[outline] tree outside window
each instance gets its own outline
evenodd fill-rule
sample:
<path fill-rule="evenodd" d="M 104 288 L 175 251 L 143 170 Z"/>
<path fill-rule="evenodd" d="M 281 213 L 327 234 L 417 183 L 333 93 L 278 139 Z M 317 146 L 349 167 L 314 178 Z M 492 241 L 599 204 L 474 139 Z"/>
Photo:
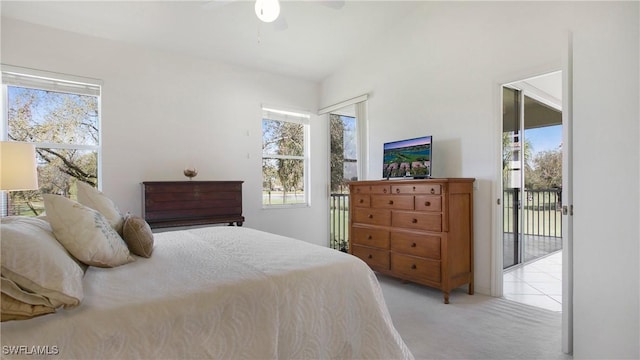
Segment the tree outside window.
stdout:
<path fill-rule="evenodd" d="M 45 212 L 41 193 L 52 193 L 72 198 L 76 196 L 75 184 L 78 179 L 97 187 L 98 183 L 100 140 L 100 103 L 99 86 L 93 86 L 86 90 L 87 86 L 58 79 L 47 79 L 17 75 L 7 76 L 3 71 L 3 89 L 7 106 L 5 115 L 7 120 L 3 136 L 8 140 L 32 143 L 36 146 L 39 190 L 10 192 L 8 200 L 4 202 L 5 214 L 35 216 Z"/>
<path fill-rule="evenodd" d="M 348 192 L 348 182 L 357 180 L 357 142 L 356 121 L 355 117 L 346 116 L 335 114 L 330 114 L 329 118 L 330 132 L 330 160 L 331 182 L 331 193 L 343 193 Z"/>
<path fill-rule="evenodd" d="M 308 115 L 294 113 L 268 109 L 263 109 L 262 129 L 263 139 L 263 163 L 262 167 L 263 179 L 263 206 L 268 206 L 308 204 L 308 191 L 306 191 L 307 177 L 307 152 L 306 148 L 308 129 Z"/>

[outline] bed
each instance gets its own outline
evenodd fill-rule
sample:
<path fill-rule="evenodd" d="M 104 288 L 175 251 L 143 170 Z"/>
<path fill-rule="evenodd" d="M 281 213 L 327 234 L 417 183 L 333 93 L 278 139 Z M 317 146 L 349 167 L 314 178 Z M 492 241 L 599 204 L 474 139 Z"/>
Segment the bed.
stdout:
<path fill-rule="evenodd" d="M 130 259 L 116 266 L 87 265 L 71 256 L 80 269 L 81 285 L 66 286 L 77 294 L 54 302 L 55 294 L 45 298 L 54 312 L 21 320 L 3 321 L 1 327 L 2 358 L 143 359 L 329 359 L 410 359 L 414 357 L 393 326 L 378 281 L 367 265 L 351 255 L 301 241 L 245 227 L 212 226 L 153 234 L 152 254 L 147 257 L 129 254 Z M 51 232 L 70 254 L 76 253 L 59 236 L 51 210 L 69 213 L 69 209 L 47 207 L 47 220 L 12 219 L 14 223 L 37 225 L 47 231 L 46 224 L 50 222 Z M 5 219 L 0 227 L 3 231 L 2 248 L 3 300 L 5 291 L 5 275 L 25 264 L 8 262 L 10 249 L 9 222 Z"/>

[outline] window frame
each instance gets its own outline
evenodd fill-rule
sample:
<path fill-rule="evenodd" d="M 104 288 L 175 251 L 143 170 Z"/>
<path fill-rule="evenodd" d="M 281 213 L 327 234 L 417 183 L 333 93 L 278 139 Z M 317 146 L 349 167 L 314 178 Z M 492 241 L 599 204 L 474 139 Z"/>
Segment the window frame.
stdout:
<path fill-rule="evenodd" d="M 311 207 L 310 182 L 311 177 L 310 173 L 310 113 L 298 110 L 291 110 L 276 106 L 261 105 L 261 129 L 265 119 L 266 120 L 285 122 L 299 124 L 303 126 L 303 156 L 295 155 L 265 154 L 264 148 L 261 157 L 261 171 L 263 168 L 265 159 L 280 159 L 303 160 L 303 178 L 302 182 L 304 187 L 304 201 L 300 202 L 285 204 L 269 204 L 264 202 L 264 186 L 261 186 L 261 199 L 262 209 L 281 209 Z M 264 172 L 262 170 L 261 184 L 264 184 Z M 262 130 L 261 140 L 264 144 L 264 131 Z"/>
<path fill-rule="evenodd" d="M 2 119 L 0 125 L 0 140 L 9 142 L 9 135 L 9 87 L 16 87 L 85 96 L 92 96 L 97 98 L 97 140 L 95 145 L 58 143 L 31 141 L 24 141 L 33 145 L 37 148 L 56 149 L 66 149 L 95 152 L 97 157 L 96 170 L 96 178 L 98 189 L 102 189 L 102 107 L 102 91 L 103 81 L 96 79 L 20 67 L 4 64 L 0 65 L 0 74 L 2 79 L 1 88 L 2 99 L 1 104 Z M 6 192 L 0 201 L 2 208 L 2 212 L 4 215 L 6 203 Z"/>

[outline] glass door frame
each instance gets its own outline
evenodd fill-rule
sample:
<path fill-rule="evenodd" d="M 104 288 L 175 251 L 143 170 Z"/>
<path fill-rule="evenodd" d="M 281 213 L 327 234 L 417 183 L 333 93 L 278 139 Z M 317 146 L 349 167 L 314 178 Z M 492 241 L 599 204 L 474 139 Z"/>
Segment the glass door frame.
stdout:
<path fill-rule="evenodd" d="M 524 91 L 510 87 L 507 85 L 502 86 L 503 94 L 503 102 L 505 90 L 509 90 L 513 91 L 513 130 L 506 136 L 504 131 L 506 110 L 503 112 L 502 125 L 503 130 L 502 137 L 502 155 L 503 161 L 502 192 L 502 222 L 503 270 L 520 264 L 523 257 L 522 250 L 522 243 L 523 239 L 521 229 L 523 228 L 522 207 L 522 191 L 524 188 L 524 154 L 525 150 L 524 127 Z M 505 253 L 507 246 L 505 220 L 505 211 L 509 201 L 511 202 L 511 224 L 513 247 L 512 251 L 513 260 L 507 267 L 505 260 L 509 254 Z M 512 190 L 509 200 L 507 200 L 507 188 Z M 507 146 L 511 149 L 508 153 L 506 151 Z M 504 155 L 508 154 L 509 159 Z M 508 142 L 504 140 L 508 138 Z"/>
<path fill-rule="evenodd" d="M 367 104 L 368 94 L 365 94 L 322 108 L 318 111 L 318 115 L 326 115 L 327 143 L 327 171 L 328 174 L 326 187 L 327 191 L 326 200 L 327 198 L 327 210 L 329 233 L 330 235 L 333 219 L 332 214 L 331 175 L 330 158 L 331 154 L 330 115 L 332 113 L 340 112 L 340 110 L 351 106 L 351 109 L 347 116 L 355 115 L 356 121 L 357 173 L 357 179 L 366 179 L 367 175 L 367 171 L 366 164 L 368 164 L 367 117 Z M 332 241 L 331 236 L 327 240 L 329 247 Z M 346 224 L 348 230 L 348 220 Z"/>
<path fill-rule="evenodd" d="M 355 110 L 352 105 L 328 114 L 329 138 L 329 218 L 329 247 L 348 253 L 349 201 L 349 189 L 346 183 L 359 179 L 358 140 L 358 123 Z M 341 169 L 333 169 L 334 165 L 339 165 Z M 352 136 L 347 136 L 350 132 Z M 335 153 L 337 149 L 340 153 Z M 334 158 L 339 155 L 339 159 Z"/>

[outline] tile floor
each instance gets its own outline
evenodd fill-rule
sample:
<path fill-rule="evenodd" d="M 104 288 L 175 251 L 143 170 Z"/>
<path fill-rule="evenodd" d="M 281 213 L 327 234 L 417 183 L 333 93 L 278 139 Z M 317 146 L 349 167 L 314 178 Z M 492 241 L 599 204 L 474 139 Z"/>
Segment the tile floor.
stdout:
<path fill-rule="evenodd" d="M 554 311 L 561 312 L 562 308 L 562 251 L 558 251 L 538 260 L 513 269 L 509 269 L 504 272 L 503 283 L 503 295 L 507 299 L 543 308 Z"/>

